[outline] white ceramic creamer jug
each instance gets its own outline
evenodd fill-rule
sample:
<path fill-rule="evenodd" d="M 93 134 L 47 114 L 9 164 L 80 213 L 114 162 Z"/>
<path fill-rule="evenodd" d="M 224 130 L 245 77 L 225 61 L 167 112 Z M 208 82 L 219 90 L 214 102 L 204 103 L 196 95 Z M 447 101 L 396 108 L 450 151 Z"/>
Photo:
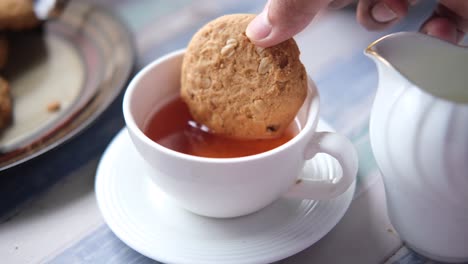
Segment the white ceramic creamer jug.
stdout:
<path fill-rule="evenodd" d="M 423 34 L 402 32 L 386 36 L 371 44 L 366 50 L 366 54 L 374 60 L 377 65 L 379 77 L 378 88 L 371 114 L 370 127 L 370 134 L 372 149 L 384 179 L 389 217 L 395 228 L 404 242 L 418 253 L 439 261 L 450 262 L 468 262 L 468 49 Z"/>

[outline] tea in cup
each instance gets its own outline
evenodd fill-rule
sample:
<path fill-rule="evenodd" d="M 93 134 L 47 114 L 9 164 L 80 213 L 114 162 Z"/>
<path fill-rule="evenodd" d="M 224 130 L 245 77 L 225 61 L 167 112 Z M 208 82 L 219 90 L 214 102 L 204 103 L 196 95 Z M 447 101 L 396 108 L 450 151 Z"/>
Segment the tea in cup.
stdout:
<path fill-rule="evenodd" d="M 292 122 L 283 135 L 277 138 L 267 139 L 255 139 L 251 140 L 243 139 L 239 139 L 218 135 L 202 124 L 198 124 L 191 115 L 188 107 L 180 97 L 176 97 L 163 106 L 158 108 L 144 127 L 144 133 L 154 141 L 163 146 L 179 152 L 195 156 L 217 158 L 232 158 L 252 155 L 261 153 L 275 148 L 285 143 L 294 137 L 300 130 L 298 122 Z"/>
<path fill-rule="evenodd" d="M 131 138 L 138 152 L 148 165 L 146 175 L 165 193 L 183 208 L 197 214 L 213 217 L 236 217 L 252 213 L 265 207 L 282 196 L 294 197 L 304 199 L 332 199 L 345 192 L 355 179 L 357 171 L 357 154 L 351 142 L 337 133 L 316 131 L 319 115 L 319 97 L 314 83 L 309 79 L 307 97 L 296 118 L 282 137 L 275 139 L 254 140 L 246 141 L 225 138 L 211 134 L 206 127 L 193 121 L 179 96 L 181 67 L 184 49 L 166 55 L 145 67 L 132 80 L 125 93 L 123 105 L 124 118 Z M 327 153 L 335 158 L 341 165 L 342 176 L 332 180 L 314 180 L 299 177 L 306 161 L 313 158 L 319 152 Z"/>

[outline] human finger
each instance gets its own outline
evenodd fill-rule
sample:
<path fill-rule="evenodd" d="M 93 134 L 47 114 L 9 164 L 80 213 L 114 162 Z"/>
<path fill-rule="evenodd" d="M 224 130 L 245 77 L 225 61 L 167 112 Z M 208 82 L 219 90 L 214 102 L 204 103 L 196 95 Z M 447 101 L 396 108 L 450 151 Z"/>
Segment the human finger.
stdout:
<path fill-rule="evenodd" d="M 426 21 L 421 27 L 420 31 L 429 35 L 434 36 L 453 43 L 457 43 L 460 42 L 468 31 L 468 1 L 448 0 L 441 0 L 431 16 Z"/>
<path fill-rule="evenodd" d="M 269 0 L 263 11 L 249 24 L 246 30 L 247 37 L 255 44 L 262 47 L 267 47 L 275 45 L 284 41 L 294 36 L 306 27 L 311 21 L 320 9 L 324 8 L 331 0 Z"/>
<path fill-rule="evenodd" d="M 416 1 L 400 0 L 360 0 L 358 4 L 356 17 L 359 23 L 369 30 L 381 30 L 389 27 L 393 25 L 399 21 L 407 15 L 410 4 L 414 4 Z"/>

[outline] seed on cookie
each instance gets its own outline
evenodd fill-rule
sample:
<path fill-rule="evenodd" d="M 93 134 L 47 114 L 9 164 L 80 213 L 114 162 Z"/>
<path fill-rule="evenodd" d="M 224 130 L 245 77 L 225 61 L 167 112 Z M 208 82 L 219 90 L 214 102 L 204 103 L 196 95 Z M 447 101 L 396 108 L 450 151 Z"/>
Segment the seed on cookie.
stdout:
<path fill-rule="evenodd" d="M 238 44 L 237 40 L 232 38 L 231 38 L 227 40 L 226 43 L 228 45 L 232 45 L 237 46 Z"/>
<path fill-rule="evenodd" d="M 271 63 L 268 58 L 262 58 L 259 64 L 258 69 L 258 73 L 263 74 L 267 73 L 270 69 L 272 67 Z"/>
<path fill-rule="evenodd" d="M 205 88 L 209 88 L 211 84 L 211 80 L 208 78 L 204 78 L 202 79 L 201 79 L 200 83 L 201 87 Z"/>
<path fill-rule="evenodd" d="M 233 55 L 235 51 L 235 47 L 237 47 L 233 44 L 228 44 L 221 49 L 221 54 L 224 56 L 229 57 Z"/>
<path fill-rule="evenodd" d="M 255 113 L 262 113 L 264 110 L 265 112 L 266 106 L 265 102 L 261 99 L 257 99 L 253 101 L 253 109 Z"/>
<path fill-rule="evenodd" d="M 255 50 L 257 54 L 261 55 L 265 49 L 261 47 L 256 47 Z"/>

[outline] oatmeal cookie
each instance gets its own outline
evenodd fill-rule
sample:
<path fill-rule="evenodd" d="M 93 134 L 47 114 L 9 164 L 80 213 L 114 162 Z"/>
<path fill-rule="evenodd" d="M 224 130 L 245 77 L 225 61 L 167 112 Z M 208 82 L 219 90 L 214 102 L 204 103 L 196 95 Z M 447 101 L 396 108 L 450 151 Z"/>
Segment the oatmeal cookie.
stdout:
<path fill-rule="evenodd" d="M 221 17 L 209 22 L 195 34 L 189 44 L 183 59 L 181 81 L 181 96 L 188 106 L 195 121 L 205 125 L 214 133 L 230 137 L 250 139 L 259 138 L 271 138 L 280 136 L 294 119 L 307 94 L 307 75 L 304 67 L 299 58 L 300 53 L 295 41 L 290 39 L 270 48 L 263 48 L 255 46 L 245 35 L 245 30 L 248 24 L 255 16 L 251 14 L 235 14 Z"/>

